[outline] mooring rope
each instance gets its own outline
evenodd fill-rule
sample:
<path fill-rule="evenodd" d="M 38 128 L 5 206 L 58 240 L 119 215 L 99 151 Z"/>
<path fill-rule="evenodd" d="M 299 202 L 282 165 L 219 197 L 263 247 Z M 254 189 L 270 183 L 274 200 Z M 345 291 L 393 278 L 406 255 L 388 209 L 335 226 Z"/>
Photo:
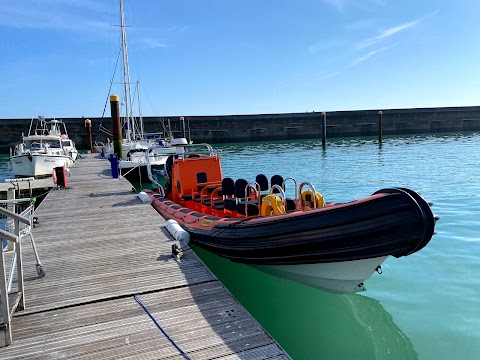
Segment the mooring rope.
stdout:
<path fill-rule="evenodd" d="M 157 327 L 163 334 L 174 346 L 180 353 L 185 359 L 191 360 L 191 359 L 175 342 L 168 334 L 160 325 L 149 311 L 144 305 L 138 297 L 139 296 L 135 295 L 134 298 L 136 301 L 144 310 L 154 323 Z"/>

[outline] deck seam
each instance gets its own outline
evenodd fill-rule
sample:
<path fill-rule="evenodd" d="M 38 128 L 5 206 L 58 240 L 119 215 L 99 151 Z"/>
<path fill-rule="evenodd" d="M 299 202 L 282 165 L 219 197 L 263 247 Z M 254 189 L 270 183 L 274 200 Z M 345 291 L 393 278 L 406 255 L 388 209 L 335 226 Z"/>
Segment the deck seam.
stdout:
<path fill-rule="evenodd" d="M 115 300 L 128 298 L 137 295 L 145 295 L 155 293 L 161 293 L 166 291 L 192 287 L 204 284 L 212 283 L 217 282 L 221 282 L 217 279 L 212 279 L 210 280 L 200 281 L 184 285 L 179 285 L 166 288 L 151 290 L 142 291 L 137 293 L 132 293 L 121 295 L 87 301 L 51 308 L 28 312 L 23 313 L 19 312 L 14 314 L 14 317 L 23 317 L 35 314 L 47 313 L 64 309 L 72 308 L 85 305 L 100 303 Z"/>

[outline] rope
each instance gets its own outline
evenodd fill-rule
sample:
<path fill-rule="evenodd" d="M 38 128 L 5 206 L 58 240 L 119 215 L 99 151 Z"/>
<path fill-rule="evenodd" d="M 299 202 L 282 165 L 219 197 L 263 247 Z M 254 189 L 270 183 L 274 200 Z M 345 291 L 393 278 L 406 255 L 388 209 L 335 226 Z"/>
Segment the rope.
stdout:
<path fill-rule="evenodd" d="M 136 294 L 134 298 L 136 301 L 144 310 L 154 323 L 157 327 L 163 334 L 174 346 L 180 353 L 185 359 L 191 360 L 191 359 L 174 341 L 168 334 L 159 324 L 153 316 L 143 304 L 140 300 Z"/>
<path fill-rule="evenodd" d="M 233 228 L 238 225 L 242 223 L 246 222 L 252 219 L 253 218 L 244 218 L 236 222 L 229 224 L 223 228 L 220 228 L 210 234 L 211 237 L 217 237 L 229 229 Z"/>

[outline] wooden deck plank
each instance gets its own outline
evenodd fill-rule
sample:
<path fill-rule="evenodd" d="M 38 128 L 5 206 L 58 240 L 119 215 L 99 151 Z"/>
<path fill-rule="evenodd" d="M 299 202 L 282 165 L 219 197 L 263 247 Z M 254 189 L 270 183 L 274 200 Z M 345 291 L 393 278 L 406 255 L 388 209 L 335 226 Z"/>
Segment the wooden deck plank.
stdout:
<path fill-rule="evenodd" d="M 84 157 L 71 170 L 71 176 L 67 178 L 67 189 L 52 190 L 35 214 L 39 219 L 39 225 L 32 230 L 41 261 L 46 271 L 46 276 L 40 279 L 36 273 L 35 260 L 28 238 L 23 240 L 23 257 L 26 291 L 26 310 L 16 313 L 13 319 L 13 345 L 0 349 L 1 359 L 33 359 L 64 358 L 97 359 L 137 358 L 148 359 L 184 359 L 162 333 L 134 298 L 136 294 L 155 319 L 176 343 L 193 359 L 289 359 L 287 354 L 278 345 L 231 295 L 192 251 L 186 251 L 180 261 L 174 260 L 170 254 L 173 241 L 163 226 L 165 222 L 152 207 L 141 202 L 131 190 L 130 184 L 125 179 L 112 179 L 109 175 L 108 162 L 92 154 Z"/>

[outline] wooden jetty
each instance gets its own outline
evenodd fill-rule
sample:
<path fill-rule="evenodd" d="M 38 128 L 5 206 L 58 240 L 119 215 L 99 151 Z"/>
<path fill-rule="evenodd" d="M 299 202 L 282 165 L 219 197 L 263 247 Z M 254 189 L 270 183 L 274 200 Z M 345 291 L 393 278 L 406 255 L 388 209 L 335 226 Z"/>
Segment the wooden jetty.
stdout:
<path fill-rule="evenodd" d="M 6 179 L 4 183 L 0 183 L 0 200 L 4 200 L 8 198 L 7 194 L 9 190 L 13 190 L 17 195 L 17 197 L 29 197 L 44 196 L 51 189 L 55 186 L 51 177 L 36 179 L 32 178 L 14 179 Z"/>
<path fill-rule="evenodd" d="M 58 358 L 107 359 L 129 358 L 156 359 L 290 359 L 288 355 L 224 287 L 192 251 L 186 251 L 179 261 L 171 257 L 171 246 L 174 242 L 164 227 L 164 221 L 150 205 L 139 201 L 126 179 L 111 179 L 109 163 L 96 154 L 88 154 L 76 162 L 67 181 L 67 189 L 53 189 L 35 212 L 39 224 L 32 230 L 37 250 L 46 273 L 45 277 L 38 277 L 35 267 L 35 257 L 28 241 L 23 240 L 22 250 L 25 292 L 25 309 L 15 313 L 12 320 L 12 344 L 0 349 L 0 359 L 35 359 Z"/>

